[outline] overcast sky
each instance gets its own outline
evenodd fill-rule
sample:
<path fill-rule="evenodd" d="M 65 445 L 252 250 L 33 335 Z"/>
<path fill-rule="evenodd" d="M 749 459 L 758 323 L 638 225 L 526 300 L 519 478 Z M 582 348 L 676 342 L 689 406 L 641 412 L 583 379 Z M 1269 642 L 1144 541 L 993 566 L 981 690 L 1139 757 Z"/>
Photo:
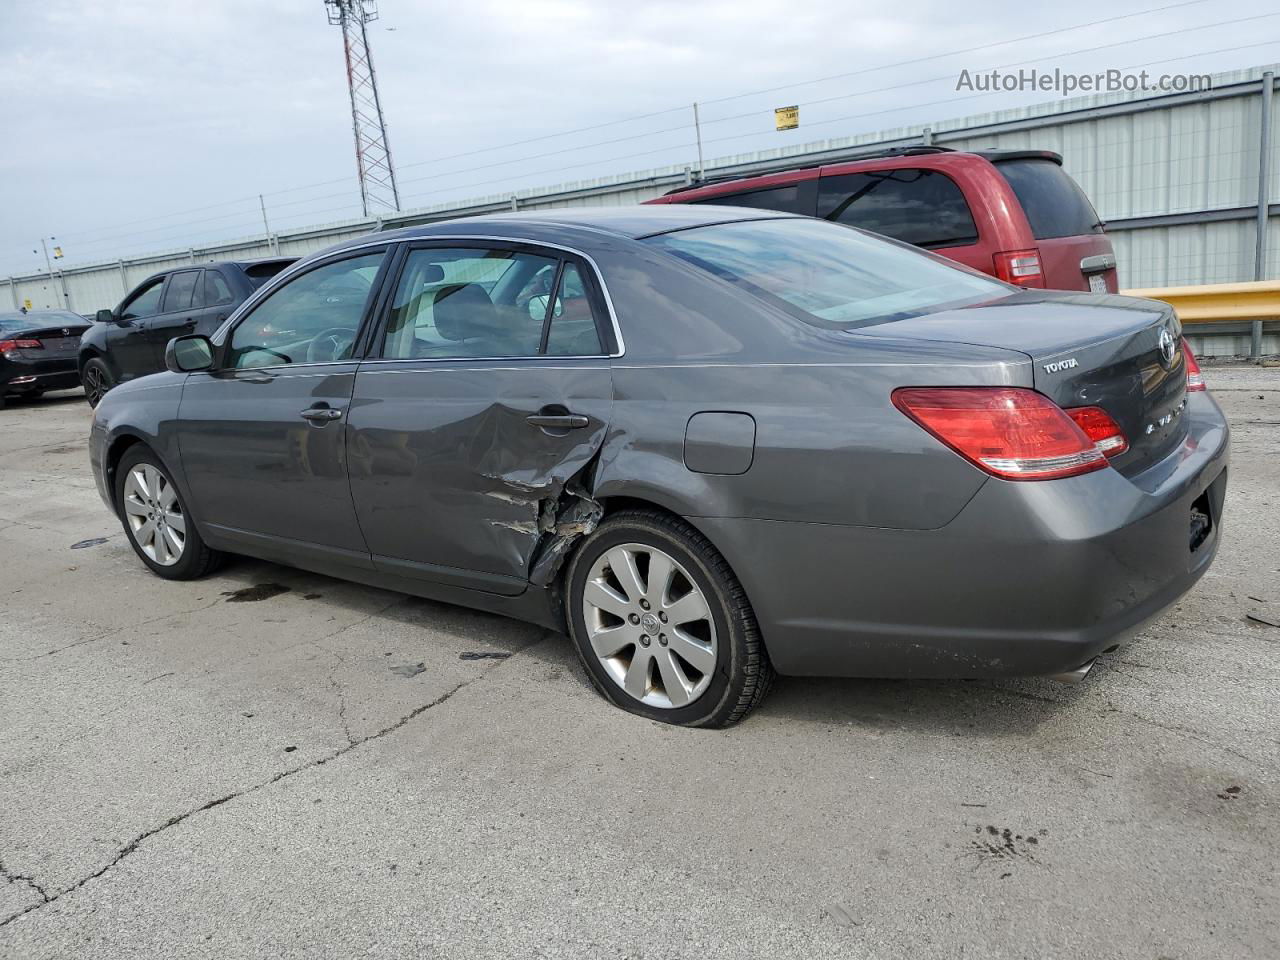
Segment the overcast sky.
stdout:
<path fill-rule="evenodd" d="M 1151 66 L 1153 72 L 1221 72 L 1280 60 L 1280 15 L 1273 0 L 1201 2 L 967 53 L 940 55 L 1161 7 L 1161 0 L 1092 1 L 1050 5 L 1000 0 L 881 2 L 812 0 L 426 2 L 383 0 L 370 36 L 405 208 L 695 160 L 690 103 L 701 100 L 706 158 L 980 113 L 1050 99 L 1045 93 L 979 94 L 955 90 L 958 73 L 1029 62 L 1042 69 L 1080 71 Z M 328 24 L 321 0 L 114 0 L 0 0 L 0 78 L 6 134 L 0 156 L 0 276 L 43 268 L 38 239 L 56 235 L 69 265 L 262 233 L 257 194 L 264 193 L 272 228 L 286 230 L 360 215 L 340 30 Z M 506 144 L 657 111 L 657 116 L 516 147 Z M 772 107 L 800 103 L 800 130 L 774 132 Z M 788 89 L 723 100 L 752 91 L 804 83 Z"/>

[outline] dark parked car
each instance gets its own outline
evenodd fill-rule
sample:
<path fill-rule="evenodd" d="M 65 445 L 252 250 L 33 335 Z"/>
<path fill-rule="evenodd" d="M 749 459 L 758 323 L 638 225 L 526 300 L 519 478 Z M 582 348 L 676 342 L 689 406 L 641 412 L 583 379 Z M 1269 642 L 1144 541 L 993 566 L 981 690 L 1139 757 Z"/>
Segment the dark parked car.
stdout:
<path fill-rule="evenodd" d="M 1114 250 L 1088 197 L 1062 168 L 1062 156 L 1046 150 L 995 150 L 959 152 L 935 146 L 892 150 L 872 158 L 769 175 L 682 187 L 649 203 L 686 203 L 742 206 L 815 216 L 868 230 L 927 249 L 1017 286 L 1112 293 L 1119 291 Z"/>
<path fill-rule="evenodd" d="M 198 578 L 230 551 L 567 629 L 598 688 L 619 706 L 667 722 L 712 726 L 734 722 L 763 698 L 773 674 L 963 678 L 1039 674 L 1081 678 L 1097 657 L 1172 603 L 1205 572 L 1219 545 L 1229 427 L 1188 359 L 1172 309 L 1155 301 L 1017 289 L 901 244 L 829 222 L 739 209 L 682 206 L 549 211 L 444 222 L 358 239 L 307 258 L 258 292 L 213 336 L 173 340 L 165 373 L 112 390 L 95 411 L 89 449 L 98 486 L 145 565 L 166 579 Z"/>
<path fill-rule="evenodd" d="M 0 312 L 0 407 L 4 406 L 6 396 L 38 397 L 46 391 L 75 388 L 80 384 L 76 363 L 77 352 L 81 336 L 89 326 L 83 317 L 68 311 L 52 310 Z"/>
<path fill-rule="evenodd" d="M 125 297 L 115 310 L 99 310 L 96 322 L 82 340 L 78 357 L 79 373 L 90 405 L 96 405 L 107 391 L 119 383 L 164 369 L 164 351 L 169 340 L 182 335 L 212 333 L 251 293 L 290 264 L 297 258 L 275 258 L 255 261 L 210 263 L 162 272 L 149 277 Z"/>

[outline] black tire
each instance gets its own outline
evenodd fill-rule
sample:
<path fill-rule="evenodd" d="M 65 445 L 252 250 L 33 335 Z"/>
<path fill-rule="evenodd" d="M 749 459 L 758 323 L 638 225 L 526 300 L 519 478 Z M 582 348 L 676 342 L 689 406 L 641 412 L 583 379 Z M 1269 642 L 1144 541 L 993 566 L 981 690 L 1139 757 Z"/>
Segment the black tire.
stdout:
<path fill-rule="evenodd" d="M 172 485 L 171 475 L 167 468 L 150 448 L 138 443 L 125 452 L 116 468 L 115 493 L 118 514 L 127 537 L 136 554 L 153 573 L 165 579 L 178 580 L 191 580 L 200 578 L 212 572 L 222 561 L 223 555 L 205 545 L 196 524 L 176 486 L 173 491 L 177 507 L 184 521 L 184 542 L 182 551 L 175 563 L 163 564 L 149 556 L 137 539 L 126 509 L 126 483 L 132 471 L 139 466 L 149 466 L 159 473 L 166 484 Z"/>
<path fill-rule="evenodd" d="M 103 397 L 115 384 L 105 363 L 100 359 L 95 357 L 87 361 L 81 375 L 82 384 L 85 390 L 86 399 L 91 407 L 96 407 Z"/>
<path fill-rule="evenodd" d="M 564 582 L 566 617 L 572 639 L 586 671 L 598 691 L 616 706 L 644 717 L 678 725 L 715 728 L 729 726 L 743 719 L 769 693 L 775 676 L 753 611 L 742 587 L 725 559 L 706 538 L 684 521 L 658 510 L 627 509 L 607 517 L 582 543 L 567 568 Z M 715 665 L 707 674 L 711 679 L 704 691 L 684 707 L 653 706 L 629 695 L 592 650 L 582 598 L 593 566 L 611 549 L 629 543 L 660 549 L 681 566 L 706 600 L 717 638 Z"/>

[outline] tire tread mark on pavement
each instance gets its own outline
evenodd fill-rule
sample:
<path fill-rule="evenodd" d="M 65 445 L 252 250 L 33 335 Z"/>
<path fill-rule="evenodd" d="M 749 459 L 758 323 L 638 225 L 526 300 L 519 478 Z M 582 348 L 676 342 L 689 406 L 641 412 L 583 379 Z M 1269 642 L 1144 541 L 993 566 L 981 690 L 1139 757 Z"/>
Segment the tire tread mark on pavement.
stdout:
<path fill-rule="evenodd" d="M 3 876 L 27 883 L 44 899 L 0 920 L 0 929 L 32 912 L 55 902 L 107 873 L 138 849 L 149 839 L 201 813 L 218 807 L 238 798 L 252 794 L 301 772 L 317 768 L 341 757 L 362 745 L 397 731 L 425 712 L 446 702 L 461 690 L 481 679 L 491 671 L 511 660 L 498 660 L 475 676 L 462 681 L 435 699 L 414 709 L 391 724 L 367 736 L 355 738 L 349 744 L 313 761 L 282 771 L 263 781 L 225 795 L 188 810 L 140 834 L 123 847 L 107 864 L 60 891 L 50 895 L 31 878 L 5 871 Z M 520 652 L 555 635 L 554 631 L 546 630 L 537 638 L 522 648 Z"/>

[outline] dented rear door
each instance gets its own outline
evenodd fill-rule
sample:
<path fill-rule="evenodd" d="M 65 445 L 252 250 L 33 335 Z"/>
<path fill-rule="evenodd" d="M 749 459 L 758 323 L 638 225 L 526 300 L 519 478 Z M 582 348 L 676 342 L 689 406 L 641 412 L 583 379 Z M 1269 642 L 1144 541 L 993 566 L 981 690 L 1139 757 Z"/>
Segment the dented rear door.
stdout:
<path fill-rule="evenodd" d="M 391 305 L 381 354 L 360 365 L 347 427 L 351 490 L 360 524 L 377 567 L 387 573 L 508 595 L 525 591 L 536 568 L 546 572 L 568 531 L 592 524 L 597 508 L 587 495 L 587 477 L 602 446 L 612 406 L 612 383 L 606 343 L 598 356 L 448 357 L 442 355 L 476 348 L 472 338 L 461 337 L 457 315 L 446 324 L 441 303 L 449 297 L 467 298 L 469 306 L 455 313 L 468 322 L 470 310 L 483 311 L 486 321 L 529 322 L 529 298 L 540 264 L 517 262 L 498 279 L 450 257 L 450 251 L 434 251 L 441 263 L 429 262 L 429 248 L 416 267 L 411 250 Z M 395 329 L 416 326 L 415 352 L 435 353 L 433 357 L 395 358 Z M 556 306 L 567 327 L 579 318 L 571 298 L 565 295 Z M 423 304 L 434 300 L 439 327 Z M 492 314 L 475 287 L 481 286 L 494 309 Z M 403 310 L 417 311 L 406 323 Z"/>

